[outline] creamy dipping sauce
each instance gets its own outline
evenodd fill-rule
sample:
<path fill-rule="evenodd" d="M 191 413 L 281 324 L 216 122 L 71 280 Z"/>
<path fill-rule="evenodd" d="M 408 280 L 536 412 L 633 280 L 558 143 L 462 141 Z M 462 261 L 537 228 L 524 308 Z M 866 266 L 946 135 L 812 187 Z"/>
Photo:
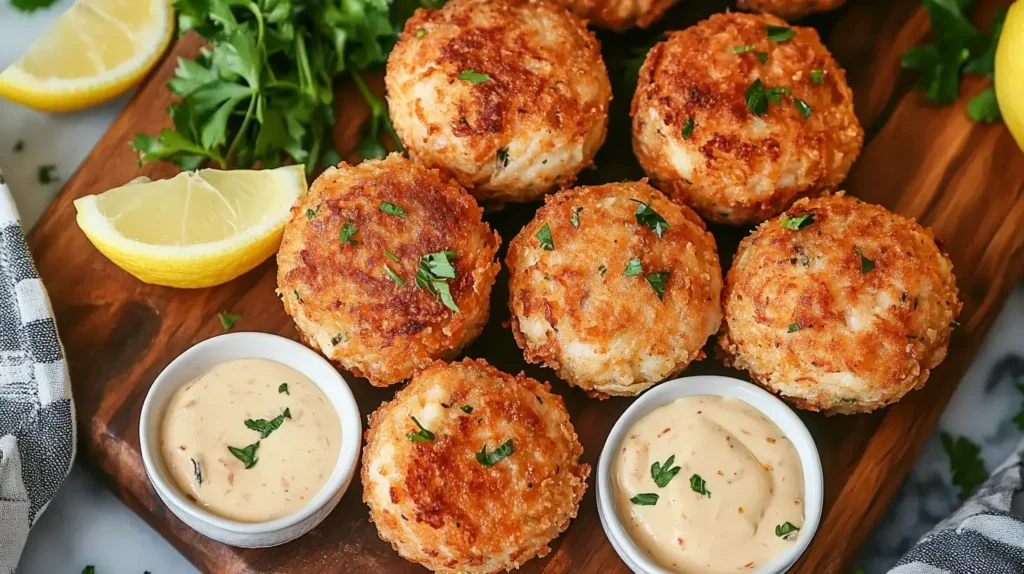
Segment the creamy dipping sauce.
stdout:
<path fill-rule="evenodd" d="M 614 463 L 613 489 L 619 518 L 635 544 L 665 569 L 687 573 L 709 573 L 747 571 L 757 568 L 794 544 L 804 520 L 804 492 L 801 462 L 795 447 L 779 428 L 756 409 L 741 400 L 711 396 L 684 397 L 655 410 L 636 422 L 628 431 Z M 674 456 L 670 466 L 665 463 Z"/>
<path fill-rule="evenodd" d="M 161 451 L 166 467 L 180 491 L 201 507 L 224 518 L 245 522 L 262 522 L 282 517 L 300 509 L 322 488 L 332 473 L 340 453 L 341 427 L 336 411 L 319 387 L 301 373 L 278 362 L 261 359 L 244 359 L 223 363 L 178 389 L 168 404 L 161 426 Z"/>

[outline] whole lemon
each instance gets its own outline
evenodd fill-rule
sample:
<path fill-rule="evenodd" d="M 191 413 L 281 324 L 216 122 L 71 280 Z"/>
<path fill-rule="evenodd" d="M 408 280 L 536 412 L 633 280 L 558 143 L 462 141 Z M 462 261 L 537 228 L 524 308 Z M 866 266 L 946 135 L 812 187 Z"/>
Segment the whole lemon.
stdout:
<path fill-rule="evenodd" d="M 1019 147 L 1024 151 L 1024 2 L 1017 1 L 1010 6 L 996 51 L 994 81 L 1001 114 L 1007 126 L 1014 137 Z"/>

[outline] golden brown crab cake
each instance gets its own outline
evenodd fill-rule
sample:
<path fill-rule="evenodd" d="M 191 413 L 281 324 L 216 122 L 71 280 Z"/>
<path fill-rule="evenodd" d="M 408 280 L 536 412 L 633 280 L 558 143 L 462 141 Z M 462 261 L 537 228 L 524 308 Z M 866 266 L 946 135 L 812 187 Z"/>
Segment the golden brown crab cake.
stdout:
<path fill-rule="evenodd" d="M 506 261 L 510 274 L 511 329 L 528 362 L 543 363 L 556 370 L 561 378 L 597 397 L 635 395 L 686 368 L 693 361 L 703 357 L 702 346 L 720 327 L 722 276 L 715 241 L 698 216 L 686 206 L 675 204 L 644 181 L 575 188 L 549 196 L 534 218 L 510 243 Z"/>
<path fill-rule="evenodd" d="M 742 242 L 729 271 L 724 294 L 725 322 L 719 343 L 732 367 L 747 370 L 756 382 L 805 409 L 845 414 L 872 411 L 897 401 L 912 389 L 923 387 L 931 371 L 945 358 L 951 332 L 961 308 L 950 259 L 940 248 L 929 229 L 883 208 L 841 194 L 797 202 L 781 216 L 766 222 Z"/>
<path fill-rule="evenodd" d="M 673 35 L 650 50 L 642 67 L 632 105 L 634 153 L 656 186 L 672 198 L 691 206 L 707 219 L 732 224 L 758 222 L 776 215 L 801 196 L 816 196 L 841 184 L 862 147 L 863 132 L 854 113 L 852 93 L 846 82 L 845 75 L 812 28 L 791 27 L 772 15 L 733 13 L 716 15 Z"/>
<path fill-rule="evenodd" d="M 519 374 L 516 378 L 491 367 L 485 360 L 467 360 L 449 365 L 438 361 L 415 375 L 409 385 L 370 416 L 362 467 L 363 499 L 382 539 L 390 543 L 404 558 L 439 573 L 490 573 L 517 568 L 529 559 L 550 553 L 548 543 L 564 531 L 577 513 L 591 467 L 579 462 L 582 450 L 561 397 L 550 392 L 550 386 Z"/>
<path fill-rule="evenodd" d="M 329 168 L 313 182 L 308 194 L 295 203 L 278 254 L 278 292 L 303 341 L 336 363 L 378 386 L 387 386 L 409 378 L 413 372 L 438 358 L 452 358 L 481 332 L 489 314 L 489 296 L 500 266 L 494 259 L 501 240 L 482 219 L 482 209 L 458 183 L 393 153 L 385 159 Z"/>
<path fill-rule="evenodd" d="M 611 88 L 597 39 L 582 23 L 559 4 L 537 0 L 453 0 L 438 10 L 418 10 L 408 23 L 388 61 L 385 80 L 391 120 L 411 158 L 423 164 L 448 170 L 479 199 L 516 202 L 529 202 L 556 188 L 571 185 L 580 170 L 590 165 L 605 137 Z"/>
<path fill-rule="evenodd" d="M 579 17 L 593 25 L 618 31 L 624 31 L 633 27 L 646 28 L 656 21 L 670 8 L 675 4 L 678 0 L 554 0 L 566 6 Z"/>
<path fill-rule="evenodd" d="M 845 4 L 847 0 L 737 0 L 737 9 L 758 12 L 766 12 L 788 20 L 795 20 L 811 14 L 827 12 L 838 8 Z"/>

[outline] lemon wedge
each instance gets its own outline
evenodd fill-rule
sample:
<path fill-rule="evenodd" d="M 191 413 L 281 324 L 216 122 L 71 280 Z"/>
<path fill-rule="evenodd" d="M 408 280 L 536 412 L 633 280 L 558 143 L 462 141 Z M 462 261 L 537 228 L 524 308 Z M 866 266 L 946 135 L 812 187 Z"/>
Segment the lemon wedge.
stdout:
<path fill-rule="evenodd" d="M 184 288 L 199 288 L 222 284 L 254 268 L 277 251 L 292 204 L 307 191 L 303 166 L 287 166 L 270 170 L 241 170 L 225 171 L 210 169 L 182 173 L 165 180 L 133 182 L 98 195 L 88 195 L 74 201 L 79 226 L 96 248 L 116 265 L 146 283 Z"/>
<path fill-rule="evenodd" d="M 72 111 L 100 103 L 122 94 L 142 79 L 157 62 L 170 41 L 174 28 L 173 12 L 169 0 L 77 0 L 74 5 L 46 30 L 22 58 L 0 73 L 0 96 L 40 111 Z"/>
<path fill-rule="evenodd" d="M 1010 6 L 996 51 L 994 81 L 999 108 L 1005 122 L 1020 148 L 1024 151 L 1024 2 L 1018 1 Z"/>

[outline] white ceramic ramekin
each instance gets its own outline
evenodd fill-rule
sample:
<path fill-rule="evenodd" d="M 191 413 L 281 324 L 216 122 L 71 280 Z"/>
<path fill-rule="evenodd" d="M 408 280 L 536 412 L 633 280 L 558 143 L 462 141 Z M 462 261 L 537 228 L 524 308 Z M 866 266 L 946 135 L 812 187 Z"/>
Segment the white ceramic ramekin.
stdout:
<path fill-rule="evenodd" d="M 282 544 L 303 535 L 322 521 L 335 507 L 351 482 L 358 462 L 362 437 L 361 417 L 355 400 L 346 382 L 334 367 L 318 354 L 297 342 L 271 334 L 248 332 L 240 332 L 218 336 L 201 342 L 184 352 L 167 366 L 155 380 L 146 397 L 140 417 L 140 437 L 142 457 L 147 474 L 157 494 L 172 512 L 187 525 L 208 537 L 229 545 L 243 547 L 267 547 Z M 160 428 L 167 404 L 177 389 L 220 363 L 245 358 L 258 358 L 276 361 L 299 371 L 319 386 L 336 410 L 341 426 L 342 436 L 338 461 L 331 475 L 323 487 L 306 505 L 296 512 L 278 519 L 257 523 L 239 522 L 220 517 L 195 505 L 179 492 L 166 470 L 160 450 Z"/>
<path fill-rule="evenodd" d="M 677 379 L 660 384 L 640 397 L 626 410 L 613 427 L 607 438 L 599 460 L 596 483 L 596 493 L 600 519 L 609 541 L 620 557 L 632 571 L 638 574 L 672 574 L 652 561 L 632 540 L 621 523 L 615 507 L 612 466 L 618 447 L 629 428 L 641 418 L 658 408 L 683 397 L 699 395 L 709 395 L 740 399 L 754 407 L 775 423 L 793 443 L 801 459 L 804 482 L 805 518 L 797 539 L 793 546 L 753 572 L 757 574 L 780 574 L 787 571 L 807 548 L 819 525 L 823 500 L 823 476 L 819 455 L 812 437 L 803 423 L 790 408 L 774 396 L 753 384 L 733 378 L 717 376 L 696 376 Z"/>

